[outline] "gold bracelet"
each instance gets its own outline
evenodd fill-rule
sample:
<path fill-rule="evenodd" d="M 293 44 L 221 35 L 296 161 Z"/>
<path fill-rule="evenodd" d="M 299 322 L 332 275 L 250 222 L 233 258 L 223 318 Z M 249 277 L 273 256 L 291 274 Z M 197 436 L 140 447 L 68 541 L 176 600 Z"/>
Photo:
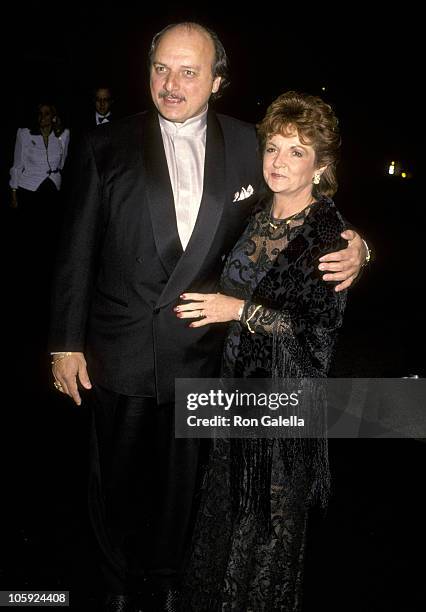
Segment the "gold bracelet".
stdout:
<path fill-rule="evenodd" d="M 55 356 L 58 355 L 60 355 L 55 359 L 53 358 L 51 362 L 52 367 L 53 366 L 58 362 L 71 355 L 75 353 L 72 352 L 63 352 L 59 353 L 56 353 Z"/>
<path fill-rule="evenodd" d="M 250 327 L 249 322 L 254 316 L 256 313 L 261 307 L 261 305 L 257 305 L 256 307 L 248 319 L 246 319 L 246 324 L 249 331 L 253 334 L 256 332 Z"/>

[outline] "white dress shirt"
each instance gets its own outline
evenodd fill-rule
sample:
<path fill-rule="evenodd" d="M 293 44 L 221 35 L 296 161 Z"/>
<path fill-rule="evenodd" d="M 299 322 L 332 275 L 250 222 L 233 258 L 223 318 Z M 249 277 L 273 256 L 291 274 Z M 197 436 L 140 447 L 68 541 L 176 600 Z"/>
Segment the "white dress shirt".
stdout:
<path fill-rule="evenodd" d="M 100 125 L 104 124 L 109 123 L 111 114 L 111 112 L 110 112 L 105 115 L 103 115 L 99 114 L 96 110 L 96 125 Z"/>
<path fill-rule="evenodd" d="M 69 136 L 69 130 L 65 129 L 58 138 L 52 131 L 49 136 L 46 148 L 42 134 L 32 134 L 28 128 L 18 128 L 16 137 L 13 166 L 10 171 L 10 187 L 14 189 L 20 187 L 32 191 L 36 191 L 40 185 L 46 178 L 50 178 L 55 184 L 59 191 L 62 179 L 59 170 L 63 169 L 68 150 Z"/>
<path fill-rule="evenodd" d="M 207 117 L 207 109 L 200 114 L 182 123 L 171 122 L 159 115 L 161 131 L 174 198 L 178 232 L 184 251 L 189 241 L 196 222 L 203 193 L 204 167 L 206 143 Z"/>

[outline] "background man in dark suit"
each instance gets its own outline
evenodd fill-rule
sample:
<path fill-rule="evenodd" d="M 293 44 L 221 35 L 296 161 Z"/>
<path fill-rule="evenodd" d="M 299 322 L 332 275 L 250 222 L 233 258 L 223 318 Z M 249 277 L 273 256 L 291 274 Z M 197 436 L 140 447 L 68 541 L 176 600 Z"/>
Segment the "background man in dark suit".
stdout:
<path fill-rule="evenodd" d="M 154 609 L 172 609 L 171 596 L 177 586 L 190 527 L 197 479 L 199 441 L 175 439 L 173 427 L 174 380 L 180 377 L 214 377 L 218 372 L 224 331 L 217 326 L 191 329 L 172 312 L 183 291 L 215 292 L 224 257 L 237 239 L 259 195 L 262 183 L 254 127 L 212 111 L 207 104 L 227 83 L 227 56 L 216 34 L 194 23 L 170 26 L 154 37 L 150 55 L 150 90 L 156 110 L 124 119 L 89 134 L 77 158 L 71 188 L 66 228 L 59 257 L 52 312 L 51 347 L 56 388 L 81 403 L 77 380 L 86 389 L 92 388 L 93 420 L 90 483 L 90 513 L 102 560 L 102 570 L 110 593 L 107 610 L 132 609 L 128 595 L 148 579 L 164 593 L 164 604 L 157 602 Z M 339 280 L 357 275 L 364 252 L 361 240 L 357 235 L 349 248 L 337 256 L 343 261 L 330 267 Z"/>
<path fill-rule="evenodd" d="M 104 124 L 109 122 L 113 120 L 112 107 L 114 102 L 112 90 L 110 87 L 106 86 L 96 87 L 94 98 L 95 104 L 95 113 L 93 119 L 93 126 Z"/>

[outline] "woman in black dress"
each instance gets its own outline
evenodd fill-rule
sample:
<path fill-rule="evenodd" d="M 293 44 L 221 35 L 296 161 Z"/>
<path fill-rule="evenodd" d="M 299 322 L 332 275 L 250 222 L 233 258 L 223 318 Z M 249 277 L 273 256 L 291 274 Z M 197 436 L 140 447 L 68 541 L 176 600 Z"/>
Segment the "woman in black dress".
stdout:
<path fill-rule="evenodd" d="M 269 194 L 253 217 L 226 261 L 219 294 L 183 294 L 184 303 L 176 308 L 178 317 L 198 319 L 189 325 L 194 326 L 230 321 L 223 357 L 223 376 L 235 378 L 321 378 L 327 375 L 338 328 L 341 327 L 347 292 L 337 292 L 317 274 L 318 258 L 343 246 L 341 234 L 346 224 L 331 199 L 337 187 L 335 170 L 340 146 L 338 122 L 330 106 L 317 97 L 288 92 L 273 102 L 259 128 L 263 157 L 263 171 Z M 326 505 L 330 482 L 326 439 L 292 439 L 216 440 L 207 467 L 186 574 L 183 609 L 198 611 L 230 610 L 260 612 L 300 610 L 303 561 L 308 511 L 315 502 Z"/>

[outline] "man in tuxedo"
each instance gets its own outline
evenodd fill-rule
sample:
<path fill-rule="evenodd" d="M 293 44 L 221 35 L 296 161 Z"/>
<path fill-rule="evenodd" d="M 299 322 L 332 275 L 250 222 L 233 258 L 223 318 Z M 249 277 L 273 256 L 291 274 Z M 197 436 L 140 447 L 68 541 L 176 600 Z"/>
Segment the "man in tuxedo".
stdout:
<path fill-rule="evenodd" d="M 154 37 L 150 54 L 150 88 L 155 109 L 114 123 L 87 135 L 74 167 L 66 227 L 58 259 L 50 339 L 55 387 L 81 404 L 79 386 L 89 390 L 93 413 L 90 482 L 90 515 L 101 555 L 101 566 L 109 594 L 106 610 L 132 610 L 130 596 L 144 581 L 159 594 L 152 609 L 172 611 L 194 510 L 194 496 L 198 480 L 199 440 L 174 439 L 174 379 L 217 376 L 225 328 L 204 326 L 193 330 L 173 312 L 183 291 L 215 292 L 224 259 L 238 237 L 259 196 L 262 181 L 254 126 L 214 112 L 207 103 L 227 84 L 227 57 L 217 35 L 197 24 L 186 23 L 169 26 Z M 347 250 L 329 258 L 332 278 L 349 283 L 358 272 L 365 248 L 356 234 Z"/>
<path fill-rule="evenodd" d="M 97 87 L 94 95 L 95 107 L 94 126 L 105 124 L 110 122 L 113 118 L 112 111 L 113 99 L 112 88 L 105 86 Z"/>

